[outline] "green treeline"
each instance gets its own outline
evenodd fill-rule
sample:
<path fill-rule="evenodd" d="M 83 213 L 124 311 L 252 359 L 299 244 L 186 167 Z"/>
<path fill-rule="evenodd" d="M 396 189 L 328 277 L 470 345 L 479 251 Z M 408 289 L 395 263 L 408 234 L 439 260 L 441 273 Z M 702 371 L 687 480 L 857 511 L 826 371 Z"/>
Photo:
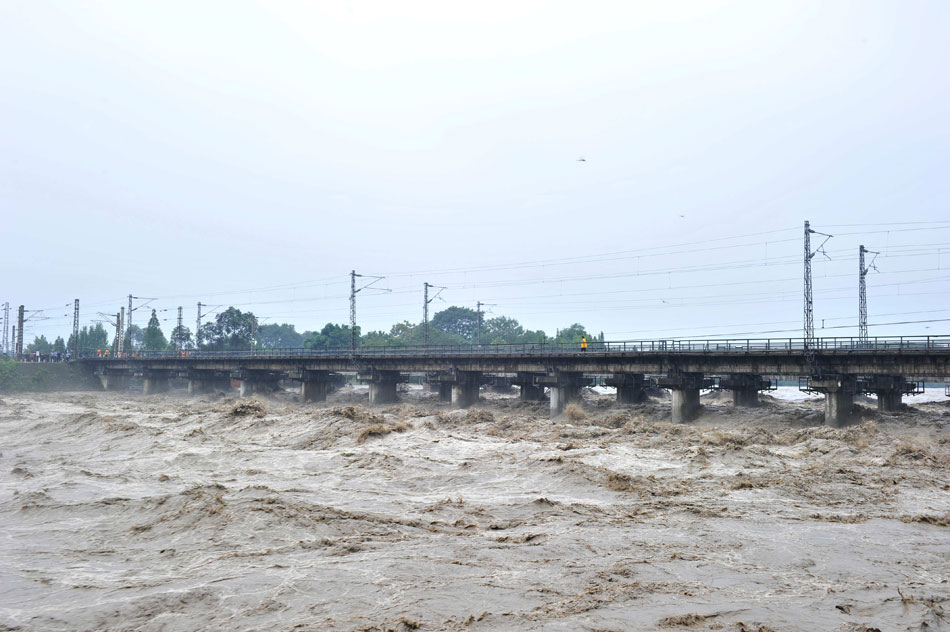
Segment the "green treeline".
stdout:
<path fill-rule="evenodd" d="M 166 336 L 154 309 L 145 328 L 135 325 L 125 332 L 124 347 L 126 351 L 171 351 L 179 349 L 232 350 L 292 348 L 324 349 L 351 346 L 351 332 L 348 324 L 327 323 L 320 331 L 298 332 L 293 324 L 259 324 L 256 315 L 230 307 L 203 324 L 197 335 L 186 326 L 176 327 Z M 479 328 L 478 312 L 470 308 L 451 306 L 435 314 L 429 324 L 429 344 L 433 346 L 475 344 L 479 339 L 482 344 L 501 344 L 578 343 L 584 335 L 592 344 L 603 340 L 603 334 L 593 335 L 577 322 L 548 335 L 543 330 L 527 330 L 515 319 L 503 316 L 483 318 Z M 357 327 L 358 345 L 363 346 L 415 346 L 424 344 L 425 334 L 423 324 L 404 321 L 394 324 L 388 331 L 378 330 L 364 333 Z M 93 355 L 108 348 L 114 353 L 114 333 L 111 337 L 101 323 L 80 329 L 78 344 L 81 355 Z M 51 343 L 43 336 L 37 337 L 26 349 L 27 353 L 35 351 L 45 354 L 75 349 L 74 336 L 65 341 L 59 336 Z"/>

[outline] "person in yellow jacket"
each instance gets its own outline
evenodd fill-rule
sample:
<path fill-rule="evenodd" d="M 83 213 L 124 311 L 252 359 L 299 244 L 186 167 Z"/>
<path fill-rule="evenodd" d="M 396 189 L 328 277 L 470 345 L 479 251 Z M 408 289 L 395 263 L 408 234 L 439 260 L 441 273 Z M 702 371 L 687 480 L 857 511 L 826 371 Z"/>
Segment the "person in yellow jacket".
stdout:
<path fill-rule="evenodd" d="M 581 346 L 581 350 L 582 352 L 586 352 L 588 348 L 588 344 L 587 340 L 585 336 L 582 336 L 580 346 Z"/>

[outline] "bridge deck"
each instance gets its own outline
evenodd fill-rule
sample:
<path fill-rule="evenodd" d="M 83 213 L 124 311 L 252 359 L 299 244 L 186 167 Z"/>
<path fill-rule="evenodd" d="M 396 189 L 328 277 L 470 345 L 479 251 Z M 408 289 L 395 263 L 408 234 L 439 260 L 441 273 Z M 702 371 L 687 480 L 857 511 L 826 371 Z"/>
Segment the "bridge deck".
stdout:
<path fill-rule="evenodd" d="M 857 375 L 900 375 L 919 379 L 950 380 L 950 336 L 927 336 L 923 337 L 873 338 L 865 342 L 854 338 L 821 338 L 807 349 L 802 339 L 695 340 L 591 342 L 585 351 L 577 344 L 529 344 L 380 347 L 362 347 L 354 351 L 350 349 L 260 349 L 241 351 L 199 351 L 142 353 L 110 358 L 80 358 L 80 362 L 99 369 L 117 370 L 319 370 L 342 371 L 369 370 L 417 372 L 449 371 L 453 370 L 505 373 L 530 372 L 538 373 L 571 372 L 594 374 L 629 373 L 665 374 L 675 372 L 719 374 L 744 373 L 771 375 L 809 375 L 815 372 Z"/>

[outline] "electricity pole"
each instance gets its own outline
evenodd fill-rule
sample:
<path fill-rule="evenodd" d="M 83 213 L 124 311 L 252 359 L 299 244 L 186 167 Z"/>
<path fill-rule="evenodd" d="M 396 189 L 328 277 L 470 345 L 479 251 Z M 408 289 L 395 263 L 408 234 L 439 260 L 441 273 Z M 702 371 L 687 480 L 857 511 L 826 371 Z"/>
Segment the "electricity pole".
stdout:
<path fill-rule="evenodd" d="M 351 352 L 355 353 L 357 340 L 356 337 L 355 327 L 356 317 L 356 306 L 355 299 L 357 290 L 356 289 L 356 277 L 362 275 L 357 275 L 356 271 L 352 269 L 351 274 L 350 314 L 351 338 Z"/>
<path fill-rule="evenodd" d="M 820 251 L 827 256 L 823 249 L 824 244 L 833 236 L 811 230 L 809 221 L 806 220 L 804 224 L 804 341 L 805 348 L 808 349 L 814 346 L 813 298 L 812 283 L 812 258 Z M 826 238 L 818 248 L 812 252 L 810 238 L 811 233 L 821 235 Z"/>
<path fill-rule="evenodd" d="M 9 302 L 4 302 L 3 325 L 3 329 L 2 352 L 5 354 L 9 354 Z"/>
<path fill-rule="evenodd" d="M 875 269 L 874 261 L 879 253 L 874 251 L 867 250 L 863 245 L 859 245 L 859 343 L 862 347 L 866 347 L 868 342 L 867 310 L 866 287 L 866 278 L 867 274 L 870 269 Z M 865 266 L 865 256 L 866 252 L 875 255 L 867 266 Z"/>
<path fill-rule="evenodd" d="M 476 341 L 478 345 L 481 345 L 482 314 L 481 310 L 482 304 L 479 300 L 477 303 L 477 332 Z"/>
<path fill-rule="evenodd" d="M 74 299 L 73 329 L 73 337 L 74 341 L 73 346 L 73 354 L 76 359 L 78 359 L 80 350 L 79 333 L 79 299 Z"/>
<path fill-rule="evenodd" d="M 482 322 L 483 320 L 482 315 L 483 313 L 481 309 L 483 307 L 491 307 L 496 305 L 494 304 L 488 304 L 478 301 L 476 305 L 477 305 L 477 318 L 476 343 L 481 346 L 481 338 Z"/>
<path fill-rule="evenodd" d="M 117 337 L 117 351 L 120 357 L 124 348 L 124 331 L 125 309 L 123 305 L 118 316 Z"/>
<path fill-rule="evenodd" d="M 23 304 L 18 307 L 17 325 L 16 328 L 15 355 L 18 359 L 23 354 L 23 335 L 24 313 L 25 310 Z"/>
<path fill-rule="evenodd" d="M 351 273 L 350 314 L 351 338 L 351 352 L 355 354 L 357 344 L 356 321 L 356 294 L 361 291 L 370 287 L 386 277 L 357 274 L 354 269 Z M 359 288 L 356 287 L 356 277 L 370 278 L 374 280 Z M 391 292 L 391 289 L 377 288 L 371 288 L 381 292 Z"/>
<path fill-rule="evenodd" d="M 176 329 L 177 337 L 177 348 L 180 353 L 183 348 L 183 309 L 181 305 L 178 308 L 177 331 Z"/>
<path fill-rule="evenodd" d="M 142 297 L 133 296 L 131 293 L 128 297 L 129 302 L 128 307 L 127 321 L 124 325 L 125 337 L 128 337 L 128 345 L 130 349 L 133 347 L 131 335 L 132 335 L 132 312 L 146 306 L 151 302 L 157 300 L 156 298 Z M 133 299 L 145 301 L 145 303 L 143 303 L 138 306 L 133 307 Z"/>
<path fill-rule="evenodd" d="M 428 347 L 429 341 L 428 312 L 428 307 L 430 303 L 438 297 L 445 288 L 446 287 L 437 286 L 424 282 L 424 316 L 423 320 L 424 326 L 424 346 Z M 430 287 L 439 290 L 430 300 L 428 297 L 428 291 Z"/>
<path fill-rule="evenodd" d="M 201 336 L 200 332 L 202 315 L 201 313 L 202 303 L 199 301 L 197 304 L 197 308 L 196 331 L 195 335 L 196 345 L 196 349 L 200 348 L 201 340 Z"/>

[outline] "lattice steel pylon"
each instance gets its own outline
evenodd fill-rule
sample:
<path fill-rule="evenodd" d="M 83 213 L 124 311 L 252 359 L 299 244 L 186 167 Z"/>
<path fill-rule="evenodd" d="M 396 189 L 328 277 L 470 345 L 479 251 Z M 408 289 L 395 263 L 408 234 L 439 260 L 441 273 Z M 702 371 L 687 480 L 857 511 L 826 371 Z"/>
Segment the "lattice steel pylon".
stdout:
<path fill-rule="evenodd" d="M 810 223 L 806 220 L 804 224 L 804 329 L 805 348 L 810 348 L 814 338 L 812 277 L 811 260 L 813 256 L 811 251 L 810 240 L 810 236 L 813 231 L 810 228 Z"/>
<path fill-rule="evenodd" d="M 867 250 L 864 245 L 859 245 L 859 344 L 865 348 L 868 343 L 867 309 L 866 286 L 866 278 L 867 274 L 870 269 L 876 269 L 874 261 L 879 253 L 874 251 Z M 875 255 L 867 266 L 865 264 L 865 255 L 869 253 Z"/>
<path fill-rule="evenodd" d="M 476 344 L 481 346 L 481 333 L 483 320 L 482 315 L 483 313 L 481 307 L 492 307 L 496 304 L 487 304 L 480 301 L 477 301 L 476 305 L 477 309 L 476 332 Z"/>
<path fill-rule="evenodd" d="M 355 327 L 356 319 L 356 306 L 355 299 L 357 290 L 356 289 L 356 277 L 360 276 L 352 269 L 351 274 L 350 314 L 351 340 L 351 351 L 355 353 L 357 342 Z"/>
<path fill-rule="evenodd" d="M 195 345 L 196 349 L 200 349 L 201 340 L 201 336 L 200 332 L 201 326 L 202 312 L 201 314 L 202 303 L 198 301 L 197 306 L 196 331 L 195 334 Z"/>
<path fill-rule="evenodd" d="M 183 306 L 178 307 L 177 327 L 176 331 L 177 339 L 177 349 L 180 353 L 183 349 Z"/>
<path fill-rule="evenodd" d="M 18 308 L 15 345 L 15 355 L 18 359 L 23 353 L 23 328 L 25 307 L 21 304 Z"/>
<path fill-rule="evenodd" d="M 355 354 L 357 346 L 356 317 L 356 294 L 361 291 L 370 287 L 386 277 L 357 274 L 354 269 L 351 274 L 350 313 L 351 339 L 351 351 Z M 356 277 L 365 277 L 373 280 L 359 288 L 356 287 Z M 382 292 L 391 292 L 391 289 L 377 288 L 372 289 Z"/>
<path fill-rule="evenodd" d="M 9 302 L 4 302 L 3 325 L 3 329 L 2 352 L 5 354 L 9 354 Z"/>
<path fill-rule="evenodd" d="M 116 342 L 117 352 L 120 358 L 124 350 L 124 330 L 125 308 L 124 306 L 120 308 L 120 312 L 118 315 L 117 325 Z"/>
<path fill-rule="evenodd" d="M 429 345 L 428 308 L 429 304 L 437 298 L 445 288 L 441 286 L 435 286 L 425 281 L 424 286 L 424 311 L 423 315 L 424 333 L 424 347 Z M 428 292 L 429 288 L 438 289 L 439 291 L 429 300 Z"/>
<path fill-rule="evenodd" d="M 79 338 L 79 306 L 80 302 L 78 298 L 74 300 L 73 329 L 73 354 L 78 360 L 80 347 Z"/>
<path fill-rule="evenodd" d="M 807 350 L 813 348 L 815 339 L 814 332 L 813 298 L 812 275 L 812 259 L 819 251 L 823 252 L 823 245 L 833 236 L 817 232 L 810 228 L 810 222 L 806 220 L 804 224 L 804 345 Z M 810 237 L 812 233 L 824 236 L 825 240 L 812 252 Z"/>

